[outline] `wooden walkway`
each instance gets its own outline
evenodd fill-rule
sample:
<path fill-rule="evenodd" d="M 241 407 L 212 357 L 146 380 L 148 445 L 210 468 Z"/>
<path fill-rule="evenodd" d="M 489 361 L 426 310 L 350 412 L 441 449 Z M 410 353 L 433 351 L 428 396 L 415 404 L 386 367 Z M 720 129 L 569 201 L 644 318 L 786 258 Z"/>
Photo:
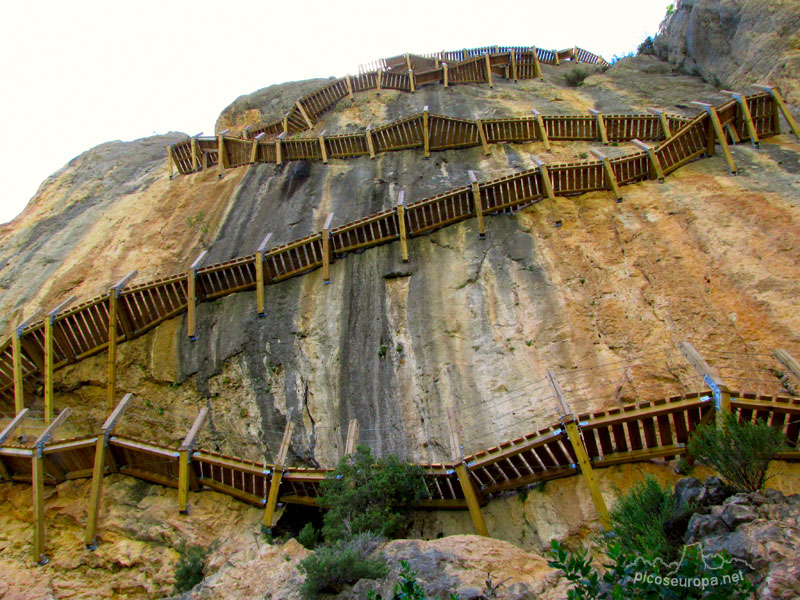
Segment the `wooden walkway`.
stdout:
<path fill-rule="evenodd" d="M 282 119 L 246 128 L 242 137 L 223 135 L 212 137 L 198 137 L 168 146 L 168 157 L 180 174 L 188 174 L 216 166 L 221 169 L 261 162 L 281 163 L 286 160 L 323 160 L 370 155 L 374 157 L 376 152 L 422 147 L 429 151 L 478 145 L 485 136 L 477 134 L 481 124 L 432 114 L 428 132 L 422 114 L 363 133 L 290 139 L 286 136 L 311 129 L 341 100 L 363 91 L 388 89 L 412 93 L 424 85 L 439 84 L 446 86 L 470 83 L 486 83 L 493 86 L 494 77 L 517 80 L 541 78 L 540 63 L 556 65 L 565 60 L 601 65 L 608 64 L 603 58 L 577 47 L 559 51 L 542 50 L 535 47 L 510 47 L 492 46 L 422 56 L 408 54 L 377 61 L 370 71 L 360 68 L 360 74 L 337 79 L 297 100 L 285 113 Z M 535 133 L 536 119 L 495 119 L 492 133 L 487 132 L 485 143 L 541 140 L 543 135 Z M 553 117 L 544 117 L 544 128 L 553 128 L 552 139 L 599 139 L 592 134 L 594 119 L 588 119 L 586 123 Z M 658 130 L 659 118 L 643 114 L 641 123 L 630 120 L 626 126 L 629 137 L 622 134 L 616 141 L 634 139 L 660 139 L 647 133 Z M 675 129 L 681 118 L 670 116 L 671 126 Z"/>
<path fill-rule="evenodd" d="M 661 179 L 697 157 L 714 154 L 715 142 L 720 142 L 732 173 L 737 170 L 728 150 L 728 136 L 746 140 L 779 134 L 778 109 L 771 93 L 761 93 L 729 101 L 719 107 L 708 106 L 701 114 L 683 125 L 654 147 L 635 140 L 641 151 L 611 159 L 598 152 L 598 159 L 569 163 L 540 164 L 538 168 L 493 180 L 464 186 L 410 204 L 400 197 L 395 207 L 349 223 L 334 226 L 331 215 L 322 230 L 304 238 L 269 248 L 269 234 L 255 253 L 218 264 L 203 265 L 203 254 L 187 272 L 145 283 L 130 285 L 131 275 L 112 287 L 109 293 L 71 307 L 65 302 L 41 320 L 21 323 L 12 338 L 0 345 L 0 409 L 22 410 L 25 396 L 44 382 L 46 416 L 52 417 L 52 373 L 57 369 L 108 349 L 113 356 L 117 344 L 141 335 L 165 321 L 187 312 L 187 335 L 193 339 L 196 303 L 255 288 L 258 313 L 264 314 L 264 286 L 322 267 L 324 280 L 328 281 L 332 262 L 353 251 L 399 240 L 402 260 L 408 259 L 407 239 L 477 216 L 480 233 L 485 234 L 485 216 L 521 210 L 547 197 L 575 195 L 607 188 L 620 200 L 622 185 L 650 179 Z M 598 128 L 602 137 L 616 131 L 612 120 L 608 127 Z"/>

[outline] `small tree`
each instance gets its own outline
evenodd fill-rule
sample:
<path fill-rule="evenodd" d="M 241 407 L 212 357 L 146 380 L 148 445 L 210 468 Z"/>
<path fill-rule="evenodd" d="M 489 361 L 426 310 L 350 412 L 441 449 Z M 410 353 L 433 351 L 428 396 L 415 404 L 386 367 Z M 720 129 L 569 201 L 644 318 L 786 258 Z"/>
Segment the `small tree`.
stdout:
<path fill-rule="evenodd" d="M 327 510 L 323 518 L 323 537 L 329 542 L 368 531 L 389 538 L 399 535 L 404 529 L 408 512 L 417 504 L 420 499 L 428 495 L 421 467 L 405 462 L 392 455 L 375 461 L 368 446 L 359 445 L 353 455 L 345 456 L 334 471 L 321 483 L 318 504 Z"/>
<path fill-rule="evenodd" d="M 665 533 L 665 524 L 672 517 L 674 510 L 674 497 L 670 491 L 661 487 L 654 477 L 647 475 L 644 481 L 637 482 L 630 491 L 619 499 L 610 514 L 613 529 L 616 534 L 614 538 L 625 553 L 668 560 L 675 556 L 677 549 L 672 547 Z"/>
<path fill-rule="evenodd" d="M 699 462 L 715 469 L 728 484 L 740 491 L 749 492 L 761 491 L 766 483 L 769 464 L 785 446 L 785 439 L 781 433 L 760 420 L 755 424 L 739 421 L 735 415 L 729 413 L 725 417 L 722 428 L 718 428 L 712 424 L 705 425 L 698 428 L 691 437 L 688 448 L 689 453 Z"/>
<path fill-rule="evenodd" d="M 188 545 L 184 542 L 178 547 L 179 559 L 175 569 L 175 577 L 174 592 L 179 593 L 189 591 L 202 581 L 204 577 L 205 560 L 210 551 L 209 549 L 196 545 Z"/>

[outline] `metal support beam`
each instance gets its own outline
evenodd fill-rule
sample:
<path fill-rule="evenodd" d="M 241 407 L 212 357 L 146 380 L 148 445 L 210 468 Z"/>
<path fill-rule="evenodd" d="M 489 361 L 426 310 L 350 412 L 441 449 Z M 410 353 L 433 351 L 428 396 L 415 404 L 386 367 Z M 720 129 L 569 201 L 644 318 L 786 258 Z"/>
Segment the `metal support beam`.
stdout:
<path fill-rule="evenodd" d="M 475 488 L 466 465 L 463 459 L 463 448 L 461 443 L 460 432 L 455 416 L 455 412 L 452 407 L 448 407 L 448 414 L 450 429 L 451 458 L 456 461 L 455 470 L 467 504 L 476 534 L 482 536 L 488 537 L 489 534 L 480 509 L 481 499 L 478 492 Z"/>
<path fill-rule="evenodd" d="M 662 130 L 664 136 L 668 141 L 672 136 L 672 132 L 671 132 L 666 114 L 662 111 L 653 107 L 649 107 L 647 110 L 651 113 L 657 115 L 659 118 Z"/>
<path fill-rule="evenodd" d="M 478 221 L 479 233 L 479 239 L 485 239 L 486 235 L 484 217 L 482 207 L 479 184 L 474 171 L 469 170 L 468 173 L 471 183 L 474 210 Z"/>
<path fill-rule="evenodd" d="M 604 173 L 605 173 L 606 186 L 614 195 L 617 202 L 622 202 L 622 197 L 621 192 L 618 185 L 616 177 L 609 159 L 605 154 L 596 149 L 591 149 L 590 152 L 602 161 Z"/>
<path fill-rule="evenodd" d="M 330 284 L 330 264 L 332 261 L 332 254 L 330 242 L 330 228 L 334 213 L 329 213 L 321 233 L 322 241 L 323 276 L 323 280 L 325 284 Z"/>
<path fill-rule="evenodd" d="M 272 236 L 270 231 L 262 241 L 257 250 L 255 256 L 257 311 L 259 317 L 265 317 L 265 284 L 264 261 L 264 251 Z"/>
<path fill-rule="evenodd" d="M 785 350 L 781 349 L 777 349 L 774 353 L 775 358 L 783 364 L 790 373 L 800 382 L 800 363 L 791 355 Z"/>
<path fill-rule="evenodd" d="M 717 427 L 722 426 L 725 417 L 731 410 L 730 392 L 728 387 L 720 377 L 717 371 L 708 364 L 689 342 L 683 341 L 678 345 L 684 356 L 708 386 L 711 390 L 715 400 L 716 415 Z"/>
<path fill-rule="evenodd" d="M 800 129 L 796 121 L 790 112 L 783 98 L 779 88 L 773 86 L 761 85 L 755 85 L 754 87 L 764 90 L 770 93 L 778 109 L 783 115 L 797 139 L 800 140 Z M 776 133 L 780 132 L 778 120 L 776 118 Z"/>
<path fill-rule="evenodd" d="M 398 220 L 398 229 L 400 238 L 401 254 L 401 260 L 407 263 L 409 259 L 407 243 L 407 235 L 404 198 L 404 190 L 400 190 L 398 194 L 398 199 L 396 207 L 397 218 Z"/>
<path fill-rule="evenodd" d="M 196 341 L 196 309 L 197 299 L 196 278 L 197 270 L 207 254 L 207 251 L 203 251 L 197 258 L 191 266 L 187 274 L 187 335 L 190 341 Z"/>
<path fill-rule="evenodd" d="M 481 119 L 476 119 L 476 124 L 479 136 L 484 152 L 487 156 L 491 154 L 491 150 L 488 144 L 487 140 Z"/>
<path fill-rule="evenodd" d="M 32 556 L 35 563 L 43 565 L 49 562 L 45 554 L 46 539 L 45 526 L 44 501 L 44 448 L 48 441 L 52 441 L 54 434 L 63 424 L 72 412 L 71 408 L 67 407 L 52 421 L 36 441 L 34 446 L 32 460 L 32 480 L 33 502 L 34 534 Z"/>
<path fill-rule="evenodd" d="M 86 547 L 92 550 L 97 548 L 96 536 L 102 492 L 103 479 L 106 459 L 106 452 L 111 434 L 116 424 L 127 409 L 133 398 L 133 394 L 127 393 L 112 411 L 101 428 L 97 439 L 93 469 L 90 502 L 88 512 L 88 519 L 84 539 Z"/>
<path fill-rule="evenodd" d="M 294 427 L 294 423 L 289 421 L 286 425 L 281 444 L 275 463 L 269 489 L 265 511 L 261 527 L 271 531 L 274 514 L 277 504 L 284 467 Z"/>
<path fill-rule="evenodd" d="M 594 109 L 589 109 L 590 114 L 592 114 L 596 119 L 599 137 L 603 144 L 608 146 L 609 142 L 607 135 L 605 124 L 602 114 L 598 111 Z"/>
<path fill-rule="evenodd" d="M 544 145 L 546 151 L 549 152 L 551 151 L 548 134 L 547 133 L 541 113 L 536 109 L 532 109 L 532 112 L 534 115 L 538 126 L 540 138 L 541 138 Z"/>
<path fill-rule="evenodd" d="M 594 476 L 590 460 L 575 416 L 566 401 L 562 390 L 555 374 L 552 370 L 547 370 L 547 376 L 562 417 L 562 423 L 565 428 L 583 478 L 590 492 L 591 497 L 601 523 L 604 529 L 610 530 L 611 525 L 606 504 Z"/>
<path fill-rule="evenodd" d="M 662 184 L 665 178 L 661 164 L 655 152 L 655 148 L 637 139 L 634 139 L 630 142 L 647 153 L 649 164 L 649 175 L 650 179 L 658 179 Z"/>
<path fill-rule="evenodd" d="M 178 487 L 179 503 L 179 510 L 181 514 L 188 514 L 188 493 L 190 485 L 190 481 L 194 479 L 194 473 L 190 471 L 191 453 L 197 437 L 207 418 L 209 410 L 207 406 L 202 408 L 185 438 L 179 449 L 179 483 Z M 195 479 L 193 487 L 196 492 L 198 487 Z"/>
<path fill-rule="evenodd" d="M 722 147 L 726 162 L 732 175 L 736 175 L 737 171 L 736 165 L 730 151 L 726 136 L 721 124 L 716 108 L 712 105 L 700 102 L 693 102 L 691 103 L 699 106 L 704 109 L 709 116 L 710 126 L 708 136 L 708 152 L 709 156 L 713 156 L 714 148 L 713 148 L 715 137 Z"/>
<path fill-rule="evenodd" d="M 429 110 L 427 104 L 423 110 L 422 117 L 423 115 L 423 133 L 424 155 L 427 159 L 430 155 L 430 142 L 429 119 Z"/>
<path fill-rule="evenodd" d="M 355 453 L 359 435 L 359 423 L 357 419 L 352 419 L 349 423 L 344 455 L 351 455 Z"/>

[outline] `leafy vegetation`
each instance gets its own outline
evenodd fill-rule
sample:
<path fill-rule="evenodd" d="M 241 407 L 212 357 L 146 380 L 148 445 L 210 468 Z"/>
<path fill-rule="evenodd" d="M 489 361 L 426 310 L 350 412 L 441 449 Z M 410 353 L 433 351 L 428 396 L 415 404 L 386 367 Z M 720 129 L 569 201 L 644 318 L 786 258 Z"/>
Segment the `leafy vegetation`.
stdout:
<path fill-rule="evenodd" d="M 567 85 L 571 87 L 576 87 L 581 86 L 583 82 L 590 74 L 587 70 L 576 67 L 564 75 Z"/>
<path fill-rule="evenodd" d="M 753 492 L 762 490 L 768 478 L 767 473 L 770 463 L 785 446 L 785 439 L 780 432 L 760 420 L 756 423 L 740 422 L 734 414 L 727 414 L 721 429 L 711 423 L 697 428 L 689 442 L 688 451 L 699 462 L 715 469 L 728 484 L 740 491 Z"/>
<path fill-rule="evenodd" d="M 359 445 L 354 454 L 343 458 L 337 467 L 320 485 L 319 505 L 328 510 L 323 518 L 323 535 L 326 541 L 330 542 L 369 531 L 388 538 L 396 537 L 403 532 L 408 514 L 418 501 L 428 494 L 421 467 L 404 462 L 392 455 L 375 461 L 368 446 Z"/>
<path fill-rule="evenodd" d="M 362 533 L 348 539 L 340 539 L 331 544 L 320 547 L 312 555 L 300 562 L 299 568 L 307 576 L 301 588 L 302 597 L 311 600 L 317 597 L 320 592 L 340 593 L 348 586 L 362 579 L 377 579 L 385 576 L 388 570 L 385 560 L 381 555 L 375 558 L 370 557 L 380 542 L 380 538 L 368 533 Z"/>
<path fill-rule="evenodd" d="M 319 536 L 320 532 L 316 530 L 311 522 L 307 522 L 298 534 L 297 540 L 301 545 L 310 550 L 313 550 L 319 542 Z"/>
<path fill-rule="evenodd" d="M 675 503 L 673 495 L 669 490 L 662 488 L 654 478 L 648 475 L 644 481 L 637 482 L 628 493 L 619 499 L 610 514 L 615 539 L 623 552 L 652 559 L 657 557 L 666 560 L 672 560 L 677 553 L 677 549 L 669 541 L 665 532 L 665 526 L 674 513 Z"/>
<path fill-rule="evenodd" d="M 637 54 L 642 55 L 655 55 L 654 42 L 652 37 L 648 36 L 637 48 Z"/>
<path fill-rule="evenodd" d="M 204 577 L 205 559 L 211 550 L 198 545 L 186 545 L 185 542 L 179 546 L 178 551 L 180 556 L 175 569 L 175 577 L 174 592 L 179 593 L 189 591 L 202 581 Z"/>

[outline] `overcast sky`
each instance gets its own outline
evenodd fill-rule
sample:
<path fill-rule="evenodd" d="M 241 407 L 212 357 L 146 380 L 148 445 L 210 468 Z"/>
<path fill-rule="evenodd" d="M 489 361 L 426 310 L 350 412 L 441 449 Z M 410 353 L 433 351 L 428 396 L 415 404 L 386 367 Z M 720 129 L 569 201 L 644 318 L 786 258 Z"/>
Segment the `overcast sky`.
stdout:
<path fill-rule="evenodd" d="M 19 214 L 45 178 L 79 154 L 105 141 L 134 139 L 174 131 L 211 133 L 218 113 L 237 97 L 274 83 L 357 72 L 358 64 L 406 52 L 429 52 L 487 45 L 534 45 L 550 49 L 577 45 L 608 58 L 633 51 L 646 36 L 654 34 L 669 2 L 662 0 L 591 0 L 506 2 L 324 1 L 293 2 L 140 0 L 133 2 L 75 0 L 71 2 L 27 0 L 23 2 L 3 2 L 0 12 L 3 25 L 0 41 L 0 118 L 5 137 L 0 147 L 4 175 L 0 201 L 0 224 Z"/>

